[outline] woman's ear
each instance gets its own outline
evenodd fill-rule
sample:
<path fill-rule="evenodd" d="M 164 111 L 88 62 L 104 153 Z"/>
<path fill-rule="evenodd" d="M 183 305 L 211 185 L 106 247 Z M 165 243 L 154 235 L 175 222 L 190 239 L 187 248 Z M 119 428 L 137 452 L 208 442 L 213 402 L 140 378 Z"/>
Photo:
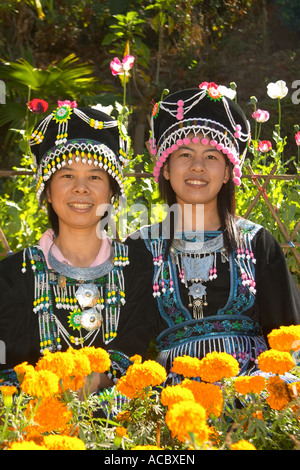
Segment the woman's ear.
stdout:
<path fill-rule="evenodd" d="M 226 165 L 225 170 L 225 172 L 223 182 L 225 184 L 227 183 L 230 177 L 230 170 L 229 165 Z"/>
<path fill-rule="evenodd" d="M 51 203 L 51 196 L 50 189 L 50 185 L 47 185 L 45 189 L 45 196 L 48 203 Z"/>
<path fill-rule="evenodd" d="M 166 162 L 164 166 L 163 167 L 163 175 L 166 180 L 169 180 L 170 179 L 169 166 L 169 162 Z"/>

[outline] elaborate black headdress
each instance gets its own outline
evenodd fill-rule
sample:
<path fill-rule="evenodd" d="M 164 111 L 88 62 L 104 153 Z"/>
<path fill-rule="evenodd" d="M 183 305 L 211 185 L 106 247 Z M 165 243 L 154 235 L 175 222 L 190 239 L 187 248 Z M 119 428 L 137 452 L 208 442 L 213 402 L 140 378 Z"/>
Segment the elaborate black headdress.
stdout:
<path fill-rule="evenodd" d="M 77 108 L 76 102 L 59 102 L 59 106 L 49 115 L 38 123 L 32 134 L 29 143 L 36 173 L 37 185 L 37 196 L 39 200 L 43 193 L 46 181 L 50 179 L 53 173 L 65 165 L 77 161 L 100 167 L 107 171 L 118 183 L 120 195 L 124 194 L 122 165 L 126 162 L 128 140 L 126 132 L 122 126 L 114 119 L 96 108 Z"/>
<path fill-rule="evenodd" d="M 150 139 L 151 153 L 156 155 L 157 159 L 154 171 L 155 180 L 157 181 L 162 167 L 168 156 L 182 145 L 186 145 L 191 141 L 212 145 L 225 154 L 234 166 L 233 172 L 234 176 L 233 180 L 236 185 L 240 185 L 241 168 L 244 161 L 250 134 L 250 126 L 242 109 L 232 100 L 224 96 L 223 91 L 224 87 L 220 87 L 214 83 L 203 82 L 198 89 L 188 89 L 176 92 L 155 104 L 152 112 L 151 125 L 152 138 Z"/>

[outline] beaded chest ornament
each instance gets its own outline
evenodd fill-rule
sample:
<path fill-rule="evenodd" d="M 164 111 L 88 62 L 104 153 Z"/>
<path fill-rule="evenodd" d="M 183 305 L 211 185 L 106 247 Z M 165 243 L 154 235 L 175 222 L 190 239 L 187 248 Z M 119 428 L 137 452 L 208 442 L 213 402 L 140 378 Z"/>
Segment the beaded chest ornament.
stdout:
<path fill-rule="evenodd" d="M 61 342 L 62 338 L 70 346 L 91 346 L 98 334 L 102 330 L 102 340 L 106 344 L 115 338 L 119 319 L 120 309 L 125 303 L 125 287 L 123 273 L 123 267 L 129 264 L 127 247 L 120 243 L 113 243 L 113 249 L 114 253 L 111 259 L 101 265 L 91 268 L 78 268 L 66 265 L 56 260 L 50 250 L 48 259 L 54 270 L 48 270 L 41 250 L 37 247 L 32 247 L 24 250 L 23 272 L 26 273 L 26 253 L 29 258 L 34 275 L 34 295 L 33 310 L 38 316 L 41 354 L 45 348 L 53 351 L 62 349 Z M 54 312 L 53 305 L 60 311 L 64 311 L 68 320 L 68 328 L 60 321 Z"/>

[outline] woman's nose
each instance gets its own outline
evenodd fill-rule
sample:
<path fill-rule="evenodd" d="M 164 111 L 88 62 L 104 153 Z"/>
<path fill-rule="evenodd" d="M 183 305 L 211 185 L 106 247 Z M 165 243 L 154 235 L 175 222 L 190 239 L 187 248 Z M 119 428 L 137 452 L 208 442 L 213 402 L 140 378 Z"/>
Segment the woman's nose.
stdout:
<path fill-rule="evenodd" d="M 191 163 L 190 169 L 193 171 L 200 172 L 206 171 L 205 170 L 205 166 L 203 160 L 200 156 L 196 156 L 192 158 Z"/>
<path fill-rule="evenodd" d="M 73 191 L 76 193 L 88 193 L 89 191 L 88 182 L 83 178 L 76 178 L 74 182 Z"/>

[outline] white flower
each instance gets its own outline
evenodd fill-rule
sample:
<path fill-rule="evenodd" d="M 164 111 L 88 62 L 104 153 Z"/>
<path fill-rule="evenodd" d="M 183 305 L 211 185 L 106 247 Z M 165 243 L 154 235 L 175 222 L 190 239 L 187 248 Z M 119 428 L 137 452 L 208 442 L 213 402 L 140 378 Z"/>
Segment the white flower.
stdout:
<path fill-rule="evenodd" d="M 107 106 L 103 106 L 100 104 L 96 104 L 98 105 L 92 106 L 92 108 L 100 111 L 108 115 L 112 115 L 111 114 L 113 110 L 113 106 L 111 105 Z"/>
<path fill-rule="evenodd" d="M 225 86 L 221 85 L 219 85 L 218 90 L 222 95 L 232 100 L 235 98 L 236 94 L 236 90 L 234 90 Z"/>
<path fill-rule="evenodd" d="M 267 87 L 267 95 L 273 99 L 280 99 L 284 98 L 287 94 L 288 93 L 288 89 L 285 81 L 280 80 L 275 83 L 269 83 Z"/>

